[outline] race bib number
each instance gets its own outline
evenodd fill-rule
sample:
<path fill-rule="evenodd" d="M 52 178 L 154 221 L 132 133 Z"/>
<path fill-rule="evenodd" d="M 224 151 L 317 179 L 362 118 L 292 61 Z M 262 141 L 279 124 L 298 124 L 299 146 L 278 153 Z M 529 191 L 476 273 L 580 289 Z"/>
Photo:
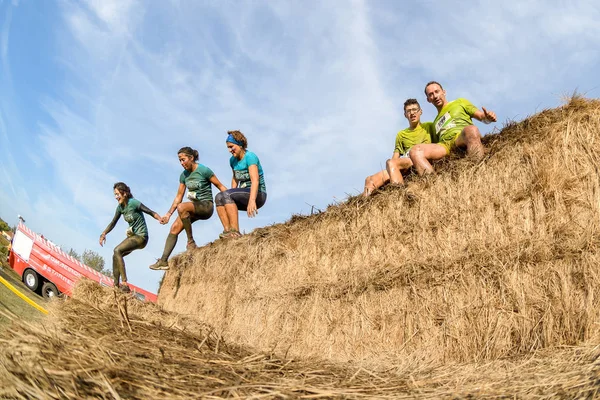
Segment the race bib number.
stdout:
<path fill-rule="evenodd" d="M 445 113 L 438 121 L 435 127 L 436 133 L 439 133 L 441 130 L 444 124 L 451 118 L 449 113 Z"/>
<path fill-rule="evenodd" d="M 248 171 L 241 170 L 237 170 L 233 172 L 236 180 L 237 180 L 239 188 L 243 188 L 250 187 L 251 183 L 250 176 Z"/>
<path fill-rule="evenodd" d="M 198 193 L 194 192 L 191 191 L 187 193 L 187 198 L 190 200 L 196 200 L 197 198 L 197 194 Z"/>

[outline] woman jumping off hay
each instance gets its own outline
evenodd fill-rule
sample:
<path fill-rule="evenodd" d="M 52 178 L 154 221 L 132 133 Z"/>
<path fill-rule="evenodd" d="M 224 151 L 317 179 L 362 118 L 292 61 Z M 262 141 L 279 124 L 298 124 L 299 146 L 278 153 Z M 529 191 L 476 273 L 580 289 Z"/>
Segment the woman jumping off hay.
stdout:
<path fill-rule="evenodd" d="M 187 237 L 187 251 L 197 247 L 193 238 L 192 223 L 198 220 L 208 220 L 214 212 L 212 189 L 211 184 L 216 186 L 221 192 L 227 190 L 210 168 L 198 163 L 198 152 L 190 147 L 184 147 L 178 151 L 179 162 L 184 169 L 180 176 L 178 191 L 168 212 L 162 217 L 163 223 L 168 223 L 171 216 L 176 209 L 178 213 L 178 217 L 172 225 L 161 257 L 156 263 L 151 265 L 149 269 L 158 270 L 167 270 L 169 257 L 175 247 L 179 233 L 185 229 Z M 182 202 L 186 189 L 188 190 L 187 197 L 190 202 Z"/>
<path fill-rule="evenodd" d="M 218 215 L 224 228 L 223 234 L 218 235 L 222 238 L 234 238 L 240 236 L 238 218 L 238 210 L 247 211 L 248 217 L 253 217 L 257 214 L 257 210 L 265 204 L 267 196 L 263 172 L 259 159 L 255 154 L 247 149 L 247 138 L 238 130 L 229 132 L 226 141 L 227 148 L 232 155 L 230 159 L 230 164 L 233 173 L 231 189 L 218 193 L 215 199 Z"/>
<path fill-rule="evenodd" d="M 133 197 L 129 188 L 124 182 L 119 182 L 114 185 L 114 196 L 118 203 L 113 219 L 106 228 L 100 235 L 99 243 L 102 247 L 106 241 L 106 235 L 111 232 L 122 215 L 129 226 L 126 232 L 127 236 L 121 243 L 114 248 L 113 259 L 113 269 L 114 287 L 119 288 L 125 292 L 131 292 L 127 284 L 127 279 L 124 258 L 133 251 L 139 249 L 143 249 L 146 245 L 148 241 L 148 230 L 143 213 L 150 215 L 157 220 L 164 224 L 159 214 L 151 210 L 145 206 L 138 200 Z M 119 284 L 120 279 L 122 284 Z"/>

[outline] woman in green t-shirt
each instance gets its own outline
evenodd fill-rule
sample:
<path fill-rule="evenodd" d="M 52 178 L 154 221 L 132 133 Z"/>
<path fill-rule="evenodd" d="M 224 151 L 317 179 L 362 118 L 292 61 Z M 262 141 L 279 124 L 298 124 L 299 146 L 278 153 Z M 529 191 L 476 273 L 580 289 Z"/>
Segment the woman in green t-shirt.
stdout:
<path fill-rule="evenodd" d="M 115 247 L 113 255 L 113 275 L 115 288 L 119 288 L 125 292 L 129 292 L 130 288 L 127 285 L 127 279 L 124 260 L 124 256 L 129 254 L 135 250 L 144 248 L 148 241 L 148 230 L 143 213 L 150 215 L 162 224 L 164 223 L 159 215 L 145 206 L 138 200 L 133 197 L 130 189 L 124 182 L 119 182 L 114 185 L 114 195 L 118 203 L 113 219 L 102 233 L 99 240 L 100 245 L 103 246 L 106 241 L 106 235 L 111 232 L 122 215 L 129 226 L 127 230 L 127 236 L 120 244 Z"/>
<path fill-rule="evenodd" d="M 172 225 L 166 241 L 162 257 L 154 264 L 149 267 L 155 270 L 168 270 L 168 258 L 172 252 L 177 242 L 177 237 L 182 230 L 186 230 L 187 240 L 186 250 L 197 248 L 193 236 L 191 224 L 198 220 L 206 220 L 210 218 L 214 211 L 212 191 L 213 184 L 221 191 L 227 190 L 210 168 L 198 163 L 198 152 L 190 147 L 184 147 L 178 151 L 179 162 L 184 169 L 180 176 L 178 191 L 168 212 L 162 218 L 163 223 L 167 223 L 176 209 L 179 216 Z M 189 202 L 182 202 L 186 189 Z"/>

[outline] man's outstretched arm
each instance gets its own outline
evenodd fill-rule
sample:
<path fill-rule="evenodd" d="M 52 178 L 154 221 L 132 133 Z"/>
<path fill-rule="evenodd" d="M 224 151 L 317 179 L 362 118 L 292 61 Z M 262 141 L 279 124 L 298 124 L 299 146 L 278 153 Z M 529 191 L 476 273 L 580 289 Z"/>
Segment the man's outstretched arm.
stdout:
<path fill-rule="evenodd" d="M 482 107 L 482 110 L 478 110 L 474 113 L 472 117 L 484 123 L 488 124 L 492 122 L 496 122 L 497 121 L 496 114 L 492 111 L 488 110 L 484 107 Z"/>

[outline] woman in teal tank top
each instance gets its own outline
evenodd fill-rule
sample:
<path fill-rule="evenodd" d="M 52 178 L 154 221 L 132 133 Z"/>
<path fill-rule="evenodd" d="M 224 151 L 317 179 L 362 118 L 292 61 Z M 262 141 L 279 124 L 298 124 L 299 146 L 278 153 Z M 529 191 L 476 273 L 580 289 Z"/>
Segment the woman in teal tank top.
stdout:
<path fill-rule="evenodd" d="M 125 268 L 124 257 L 135 250 L 144 248 L 148 241 L 148 230 L 143 213 L 150 215 L 163 224 L 161 217 L 132 196 L 130 188 L 124 182 L 118 182 L 113 186 L 115 198 L 118 203 L 113 219 L 102 233 L 99 242 L 102 247 L 106 241 L 106 236 L 116 225 L 122 214 L 129 225 L 127 232 L 127 237 L 120 244 L 115 247 L 113 255 L 113 275 L 115 288 L 119 288 L 125 292 L 131 291 L 127 285 L 127 277 Z"/>
<path fill-rule="evenodd" d="M 179 216 L 172 225 L 164 247 L 163 255 L 149 268 L 155 270 L 168 270 L 168 258 L 176 245 L 178 236 L 182 230 L 186 230 L 187 240 L 186 250 L 196 249 L 196 244 L 193 238 L 192 223 L 198 220 L 206 220 L 210 218 L 214 211 L 212 192 L 212 185 L 216 186 L 221 192 L 227 190 L 210 168 L 198 163 L 198 151 L 186 146 L 178 151 L 179 161 L 184 170 L 180 176 L 178 190 L 174 200 L 168 212 L 162 218 L 163 223 L 167 223 L 176 209 Z M 186 191 L 189 202 L 183 202 L 183 198 Z"/>

